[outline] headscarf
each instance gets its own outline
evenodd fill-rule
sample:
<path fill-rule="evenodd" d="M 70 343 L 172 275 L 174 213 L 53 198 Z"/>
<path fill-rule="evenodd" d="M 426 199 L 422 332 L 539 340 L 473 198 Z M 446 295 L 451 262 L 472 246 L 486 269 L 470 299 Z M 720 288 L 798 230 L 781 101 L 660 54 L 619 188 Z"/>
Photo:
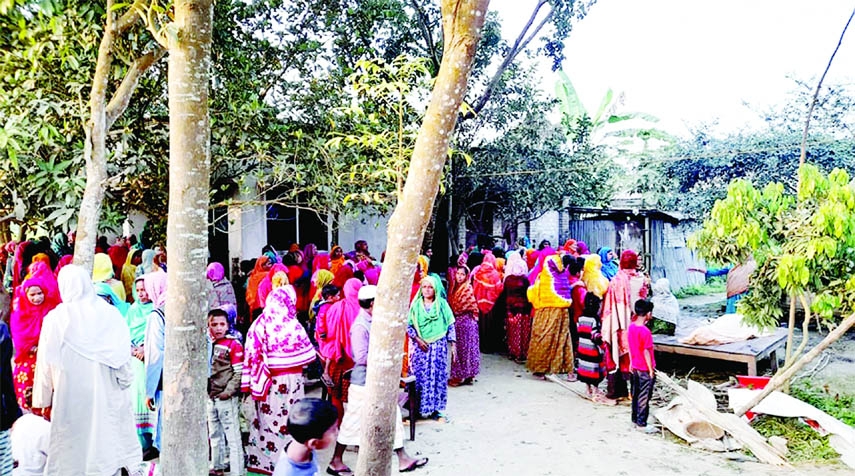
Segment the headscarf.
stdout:
<path fill-rule="evenodd" d="M 112 303 L 119 311 L 123 318 L 126 316 L 129 306 L 129 304 L 118 297 L 109 284 L 102 282 L 94 283 L 95 293 L 101 297 L 108 297 Z"/>
<path fill-rule="evenodd" d="M 114 272 L 114 277 L 121 277 L 122 271 L 122 267 L 127 259 L 130 250 L 123 244 L 117 244 L 110 247 L 107 252 L 112 264 Z"/>
<path fill-rule="evenodd" d="M 526 265 L 530 271 L 536 264 L 540 256 L 540 251 L 536 250 L 532 248 L 528 248 L 525 252 L 526 253 L 525 257 Z"/>
<path fill-rule="evenodd" d="M 549 308 L 567 309 L 572 305 L 572 290 L 569 280 L 569 275 L 564 268 L 561 258 L 550 248 L 545 248 L 544 251 L 550 250 L 540 256 L 540 269 L 536 275 L 533 284 L 528 288 L 527 295 L 529 301 L 536 309 Z"/>
<path fill-rule="evenodd" d="M 529 282 L 534 283 L 539 275 L 540 275 L 543 268 L 544 262 L 546 259 L 552 256 L 557 256 L 557 251 L 552 248 L 548 246 L 541 250 L 540 251 L 537 260 L 533 267 L 529 266 L 530 270 L 531 270 L 528 276 Z M 563 264 L 560 268 L 563 269 Z"/>
<path fill-rule="evenodd" d="M 145 336 L 145 332 L 149 316 L 154 308 L 154 304 L 150 300 L 146 303 L 141 302 L 136 290 L 136 283 L 142 281 L 145 287 L 145 279 L 141 277 L 135 279 L 132 290 L 134 302 L 130 307 L 125 315 L 125 317 L 130 333 L 131 343 L 136 346 L 143 344 Z"/>
<path fill-rule="evenodd" d="M 144 275 L 144 284 L 146 292 L 153 304 L 155 309 L 162 309 L 165 307 L 167 299 L 167 273 L 160 270 Z"/>
<path fill-rule="evenodd" d="M 504 271 L 506 264 L 506 258 L 503 257 L 499 258 L 497 256 L 496 261 L 496 270 L 499 272 L 500 276 L 504 277 Z"/>
<path fill-rule="evenodd" d="M 156 253 L 153 249 L 142 250 L 141 264 L 137 266 L 137 269 L 135 273 L 136 277 L 140 277 L 144 275 L 155 271 L 154 258 Z"/>
<path fill-rule="evenodd" d="M 289 284 L 288 275 L 288 268 L 284 265 L 280 263 L 276 263 L 267 273 L 258 286 L 258 290 L 257 292 L 258 298 L 257 307 L 262 307 L 270 293 L 275 289 Z"/>
<path fill-rule="evenodd" d="M 474 272 L 472 289 L 481 313 L 486 314 L 491 311 L 503 288 L 503 280 L 501 275 L 496 268 L 496 259 L 492 253 L 484 254 L 484 258 L 477 271 Z"/>
<path fill-rule="evenodd" d="M 450 286 L 451 290 L 448 301 L 454 315 L 459 316 L 466 313 L 472 313 L 477 319 L 479 310 L 477 300 L 474 295 L 472 287 L 469 281 L 469 270 L 464 266 L 458 266 L 458 268 L 451 268 L 455 274 L 448 278 L 453 285 Z M 456 269 L 463 269 L 466 274 L 466 278 L 462 284 L 457 282 Z"/>
<path fill-rule="evenodd" d="M 18 288 L 16 303 L 11 313 L 10 319 L 11 331 L 17 359 L 29 352 L 31 348 L 38 345 L 44 317 L 61 302 L 58 284 L 49 267 L 40 262 L 31 266 L 33 275 Z M 31 287 L 39 287 L 44 295 L 44 301 L 39 305 L 32 304 L 27 297 L 27 290 Z"/>
<path fill-rule="evenodd" d="M 381 272 L 381 268 L 375 267 L 364 272 L 365 279 L 369 285 L 378 285 L 379 279 Z"/>
<path fill-rule="evenodd" d="M 333 282 L 334 276 L 330 271 L 321 269 L 315 272 L 311 280 L 312 285 L 311 289 L 315 292 L 312 293 L 312 299 L 310 302 L 310 313 L 313 313 L 316 303 L 322 299 L 322 293 L 323 287 Z"/>
<path fill-rule="evenodd" d="M 621 269 L 627 269 L 636 270 L 638 266 L 637 264 L 638 260 L 638 255 L 635 251 L 631 250 L 624 250 L 620 256 L 620 260 L 619 264 Z"/>
<path fill-rule="evenodd" d="M 338 343 L 334 348 L 330 349 L 330 357 L 333 361 L 337 361 L 346 355 L 352 359 L 353 353 L 351 346 L 350 330 L 353 322 L 361 310 L 358 300 L 358 292 L 362 285 L 361 281 L 355 278 L 351 278 L 342 286 L 343 299 L 333 304 L 327 311 L 326 317 L 328 330 L 335 330 L 335 335 L 330 337 L 334 337 Z"/>
<path fill-rule="evenodd" d="M 333 246 L 330 252 L 329 263 L 329 268 L 331 272 L 336 276 L 338 271 L 344 264 L 345 258 L 343 254 L 338 258 L 331 258 L 337 249 L 342 250 L 341 246 L 335 245 L 337 246 Z"/>
<path fill-rule="evenodd" d="M 653 284 L 653 296 L 651 300 L 654 304 L 653 317 L 676 325 L 679 317 L 679 304 L 675 296 L 671 293 L 670 284 L 667 278 L 661 278 Z"/>
<path fill-rule="evenodd" d="M 354 277 L 354 273 L 352 268 L 346 265 L 342 265 L 337 271 L 333 273 L 334 277 L 332 284 L 334 284 L 342 290 L 346 282 L 350 279 Z"/>
<path fill-rule="evenodd" d="M 602 273 L 607 279 L 611 280 L 617 273 L 619 268 L 616 260 L 609 260 L 608 255 L 613 249 L 609 247 L 602 247 L 598 253 L 600 257 L 602 265 Z"/>
<path fill-rule="evenodd" d="M 507 255 L 507 262 L 505 266 L 505 276 L 526 276 L 528 273 L 528 268 L 520 253 L 515 250 Z"/>
<path fill-rule="evenodd" d="M 225 278 L 225 271 L 224 267 L 221 263 L 217 262 L 213 262 L 208 265 L 206 272 L 207 279 L 215 283 L 220 281 Z"/>
<path fill-rule="evenodd" d="M 316 254 L 315 258 L 312 262 L 312 267 L 313 273 L 319 270 L 330 270 L 330 256 L 328 252 L 324 251 Z"/>
<path fill-rule="evenodd" d="M 41 262 L 45 264 L 49 267 L 51 267 L 51 261 L 49 256 L 45 253 L 38 253 L 33 256 L 33 257 L 31 261 L 30 266 L 34 263 Z"/>
<path fill-rule="evenodd" d="M 455 320 L 452 310 L 445 298 L 445 290 L 438 276 L 430 274 L 423 279 L 422 283 L 429 282 L 435 290 L 434 301 L 429 311 L 425 309 L 425 305 L 421 290 L 418 291 L 411 305 L 408 315 L 408 324 L 414 328 L 420 338 L 429 344 L 438 341 L 446 335 L 449 326 L 453 324 Z"/>
<path fill-rule="evenodd" d="M 64 344 L 87 359 L 95 361 L 117 370 L 128 362 L 131 357 L 129 350 L 131 346 L 129 330 L 124 319 L 116 308 L 97 296 L 89 273 L 82 267 L 71 264 L 63 268 L 59 274 L 58 281 L 59 291 L 63 302 L 47 315 L 45 319 L 52 331 L 48 334 L 43 334 L 40 340 L 40 354 L 44 353 L 44 362 L 61 368 L 66 364 L 60 355 Z"/>
<path fill-rule="evenodd" d="M 247 303 L 251 311 L 262 307 L 259 302 L 258 297 L 259 286 L 267 275 L 267 270 L 264 269 L 265 264 L 270 261 L 266 255 L 261 255 L 256 261 L 254 268 L 250 274 L 248 279 L 246 293 L 245 295 Z"/>
<path fill-rule="evenodd" d="M 275 264 L 281 262 L 277 253 L 271 250 L 270 250 L 263 253 L 263 256 L 266 256 L 269 260 L 271 262 Z"/>
<path fill-rule="evenodd" d="M 136 270 L 137 266 L 133 264 L 134 256 L 141 255 L 142 251 L 138 249 L 134 249 L 128 254 L 121 271 L 121 280 L 124 287 L 126 297 L 131 297 L 131 302 L 135 301 L 135 295 L 134 284 L 136 280 Z"/>
<path fill-rule="evenodd" d="M 60 258 L 67 255 L 73 254 L 73 250 L 68 246 L 68 236 L 64 233 L 60 232 L 55 234 L 51 242 L 51 248 L 56 254 Z"/>
<path fill-rule="evenodd" d="M 562 249 L 566 254 L 570 254 L 571 256 L 578 257 L 579 255 L 577 244 L 576 240 L 568 239 L 563 246 Z"/>
<path fill-rule="evenodd" d="M 609 281 L 602 272 L 602 263 L 599 255 L 593 254 L 586 257 L 581 280 L 585 283 L 587 291 L 591 292 L 601 299 L 603 299 L 608 289 Z"/>
<path fill-rule="evenodd" d="M 227 315 L 228 329 L 227 334 L 232 336 L 239 340 L 243 341 L 243 336 L 241 332 L 237 329 L 236 324 L 238 314 L 237 309 L 233 304 L 229 303 L 225 303 L 218 308 L 225 311 Z"/>
<path fill-rule="evenodd" d="M 420 273 L 421 273 L 421 278 L 427 277 L 429 269 L 430 260 L 427 256 L 423 255 L 419 255 L 417 261 Z"/>
<path fill-rule="evenodd" d="M 114 277 L 113 265 L 109 255 L 102 253 L 97 253 L 94 257 L 94 262 L 93 266 L 92 279 L 93 283 L 98 283 L 106 281 Z"/>
<path fill-rule="evenodd" d="M 270 388 L 272 371 L 298 368 L 315 361 L 316 352 L 303 327 L 297 319 L 295 301 L 288 292 L 287 286 L 272 291 L 266 301 L 264 311 L 252 324 L 248 332 L 245 350 L 245 358 L 241 383 L 242 390 L 250 392 L 255 400 L 265 400 Z"/>
<path fill-rule="evenodd" d="M 66 255 L 61 258 L 60 259 L 55 270 L 54 271 L 54 275 L 57 276 L 62 268 L 73 262 L 73 255 Z"/>
<path fill-rule="evenodd" d="M 583 256 L 591 254 L 590 250 L 586 243 L 583 241 L 577 241 L 576 246 L 577 244 L 578 255 Z"/>

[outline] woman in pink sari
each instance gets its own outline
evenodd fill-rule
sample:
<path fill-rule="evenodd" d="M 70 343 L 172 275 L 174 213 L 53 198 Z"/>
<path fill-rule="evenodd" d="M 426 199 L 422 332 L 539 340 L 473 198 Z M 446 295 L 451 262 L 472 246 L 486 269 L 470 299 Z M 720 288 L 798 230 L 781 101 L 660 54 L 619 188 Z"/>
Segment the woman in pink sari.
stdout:
<path fill-rule="evenodd" d="M 648 291 L 645 276 L 637 271 L 638 254 L 632 250 L 624 250 L 620 257 L 619 271 L 611 281 L 603 303 L 602 320 L 602 337 L 605 342 L 610 353 L 610 358 L 607 362 L 608 373 L 608 384 L 607 397 L 613 399 L 624 398 L 628 396 L 627 383 L 630 370 L 629 365 L 629 350 L 627 338 L 627 331 L 632 319 L 633 308 L 636 301 L 647 297 Z"/>
<path fill-rule="evenodd" d="M 251 394 L 255 415 L 250 425 L 249 441 L 246 447 L 248 461 L 247 470 L 261 474 L 272 474 L 279 459 L 280 453 L 291 439 L 287 432 L 286 425 L 291 405 L 304 397 L 303 367 L 315 360 L 316 352 L 303 327 L 296 318 L 295 300 L 285 287 L 274 289 L 269 295 L 263 312 L 253 323 L 248 332 L 245 350 L 245 357 L 241 384 L 242 390 Z"/>
<path fill-rule="evenodd" d="M 30 266 L 29 271 L 31 277 L 24 281 L 20 287 L 16 288 L 10 322 L 10 328 L 15 349 L 14 364 L 14 388 L 19 407 L 26 409 L 31 408 L 30 400 L 32 395 L 38 346 L 43 320 L 46 314 L 57 306 L 61 301 L 57 281 L 48 265 L 41 262 L 35 262 Z"/>
<path fill-rule="evenodd" d="M 317 333 L 320 338 L 319 343 L 322 358 L 328 363 L 327 372 L 323 379 L 328 383 L 327 387 L 333 403 L 339 411 L 339 418 L 343 417 L 344 411 L 343 402 L 347 401 L 348 382 L 344 378 L 344 373 L 353 368 L 354 364 L 350 342 L 350 329 L 359 312 L 358 292 L 362 285 L 360 279 L 352 278 L 345 282 L 342 292 L 345 297 L 331 306 L 327 311 L 322 322 L 318 322 Z"/>

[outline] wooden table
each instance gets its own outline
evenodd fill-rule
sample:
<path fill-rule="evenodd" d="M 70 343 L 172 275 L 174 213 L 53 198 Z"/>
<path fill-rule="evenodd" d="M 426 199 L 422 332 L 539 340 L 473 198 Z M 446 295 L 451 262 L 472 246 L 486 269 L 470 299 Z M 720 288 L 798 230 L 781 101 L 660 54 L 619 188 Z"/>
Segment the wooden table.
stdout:
<path fill-rule="evenodd" d="M 764 359 L 769 358 L 772 371 L 777 371 L 778 365 L 777 350 L 785 346 L 787 335 L 787 329 L 777 328 L 775 335 L 726 344 L 706 346 L 679 343 L 678 336 L 657 335 L 653 336 L 655 351 L 665 353 L 739 362 L 747 364 L 747 375 L 752 376 L 757 376 L 757 362 Z"/>

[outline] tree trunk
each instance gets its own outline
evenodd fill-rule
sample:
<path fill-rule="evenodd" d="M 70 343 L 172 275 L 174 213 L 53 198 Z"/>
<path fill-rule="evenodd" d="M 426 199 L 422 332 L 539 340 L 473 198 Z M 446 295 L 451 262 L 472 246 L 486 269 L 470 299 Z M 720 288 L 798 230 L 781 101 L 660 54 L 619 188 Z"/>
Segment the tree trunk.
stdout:
<path fill-rule="evenodd" d="M 105 183 L 107 178 L 106 165 L 106 144 L 107 130 L 106 123 L 107 91 L 112 60 L 112 51 L 116 33 L 112 0 L 108 0 L 106 26 L 100 43 L 90 96 L 90 117 L 85 126 L 84 156 L 86 165 L 86 185 L 79 210 L 73 262 L 91 271 L 94 259 L 94 253 L 102 204 L 105 193 Z"/>
<path fill-rule="evenodd" d="M 819 343 L 807 353 L 782 371 L 777 373 L 759 393 L 749 402 L 735 412 L 739 416 L 744 415 L 748 411 L 758 404 L 767 396 L 776 390 L 787 384 L 794 375 L 798 371 L 815 358 L 823 351 L 846 333 L 855 323 L 855 312 L 844 320 Z"/>
<path fill-rule="evenodd" d="M 430 102 L 417 138 L 405 187 L 388 225 L 388 247 L 383 271 L 380 278 L 372 326 L 366 386 L 368 398 L 364 415 L 358 464 L 356 470 L 357 475 L 383 476 L 390 475 L 395 414 L 410 289 L 413 272 L 423 235 L 433 207 L 446 158 L 450 139 L 465 92 L 473 58 L 486 13 L 489 0 L 443 0 L 442 8 L 445 45 L 443 57 Z"/>
<path fill-rule="evenodd" d="M 168 84 L 170 132 L 169 203 L 167 233 L 167 248 L 169 255 L 168 290 L 169 296 L 166 307 L 166 331 L 164 367 L 164 430 L 162 460 L 164 475 L 205 475 L 208 471 L 207 423 L 204 396 L 206 392 L 206 344 L 205 340 L 207 303 L 204 284 L 207 255 L 207 214 L 209 199 L 210 151 L 210 125 L 208 111 L 208 93 L 213 15 L 212 0 L 177 0 L 175 4 L 175 35 L 171 36 L 169 47 Z"/>

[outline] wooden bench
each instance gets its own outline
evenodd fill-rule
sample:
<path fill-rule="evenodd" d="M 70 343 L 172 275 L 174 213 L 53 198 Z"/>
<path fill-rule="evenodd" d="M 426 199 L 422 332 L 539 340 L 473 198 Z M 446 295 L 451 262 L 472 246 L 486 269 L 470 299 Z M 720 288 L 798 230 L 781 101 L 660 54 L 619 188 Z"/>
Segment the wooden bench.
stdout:
<path fill-rule="evenodd" d="M 664 353 L 730 361 L 741 362 L 747 364 L 747 375 L 752 376 L 757 376 L 757 362 L 764 359 L 769 358 L 772 371 L 777 371 L 778 365 L 777 350 L 783 348 L 786 342 L 787 334 L 787 329 L 777 328 L 775 335 L 726 344 L 706 346 L 679 343 L 678 336 L 654 335 L 653 338 L 655 351 Z"/>

